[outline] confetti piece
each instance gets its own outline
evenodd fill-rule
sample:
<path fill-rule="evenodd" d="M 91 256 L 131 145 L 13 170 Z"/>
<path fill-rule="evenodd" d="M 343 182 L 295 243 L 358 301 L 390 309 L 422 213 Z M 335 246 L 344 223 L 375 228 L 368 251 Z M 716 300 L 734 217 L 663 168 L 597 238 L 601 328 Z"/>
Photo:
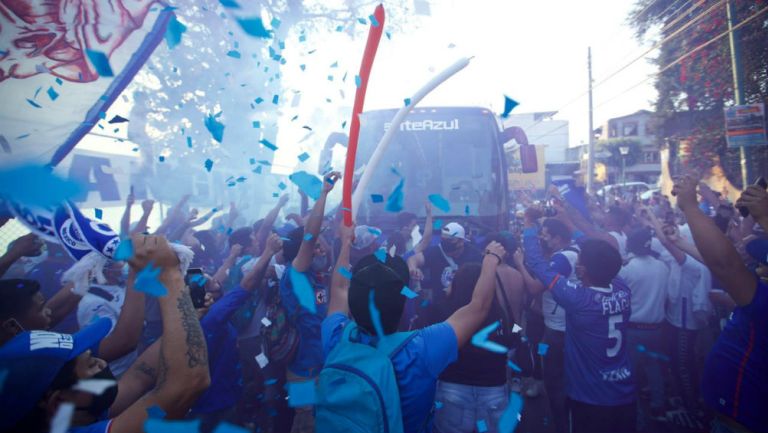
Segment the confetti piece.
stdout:
<path fill-rule="evenodd" d="M 164 162 L 165 160 L 165 156 L 162 156 L 162 155 L 158 157 L 159 162 Z"/>
<path fill-rule="evenodd" d="M 314 200 L 319 200 L 322 190 L 323 181 L 317 177 L 304 171 L 300 171 L 290 175 L 289 180 L 295 184 L 301 191 Z"/>
<path fill-rule="evenodd" d="M 80 194 L 82 190 L 81 185 L 71 180 L 62 179 L 44 166 L 31 165 L 15 167 L 8 169 L 0 169 L 0 196 L 13 201 L 29 205 L 50 206 L 58 206 L 61 202 L 72 198 Z"/>
<path fill-rule="evenodd" d="M 389 41 L 390 39 L 391 41 L 391 33 L 389 32 L 385 32 L 385 34 Z"/>
<path fill-rule="evenodd" d="M 407 106 L 411 105 L 411 98 L 405 98 L 404 101 L 404 105 Z"/>
<path fill-rule="evenodd" d="M 114 75 L 107 56 L 102 52 L 85 48 L 85 52 L 90 62 L 94 68 L 97 74 L 101 77 L 113 77 Z"/>
<path fill-rule="evenodd" d="M 488 431 L 488 428 L 485 420 L 478 420 L 476 423 L 478 433 L 484 433 Z"/>
<path fill-rule="evenodd" d="M 362 85 L 361 78 L 359 75 L 356 75 L 355 78 L 355 83 L 356 87 L 360 87 Z"/>
<path fill-rule="evenodd" d="M 259 97 L 258 97 L 253 101 L 257 104 L 261 104 L 264 100 L 263 98 Z M 254 122 L 254 124 L 255 124 L 260 122 Z"/>
<path fill-rule="evenodd" d="M 272 101 L 272 102 L 274 105 L 278 105 L 279 101 L 279 95 L 274 95 Z"/>
<path fill-rule="evenodd" d="M 206 169 L 209 173 L 212 170 L 214 163 L 215 162 L 210 159 L 206 159 L 204 163 L 205 170 Z"/>
<path fill-rule="evenodd" d="M 261 18 L 257 17 L 252 18 L 238 19 L 237 18 L 237 22 L 246 33 L 251 36 L 260 38 L 267 39 L 272 37 L 272 32 L 266 29 Z"/>
<path fill-rule="evenodd" d="M 92 394 L 97 395 L 101 395 L 108 389 L 117 385 L 117 383 L 115 380 L 103 379 L 86 379 L 84 380 L 80 380 L 72 389 L 76 391 L 81 391 Z"/>
<path fill-rule="evenodd" d="M 336 31 L 338 32 L 342 32 L 344 28 L 343 25 L 339 25 L 336 27 Z"/>
<path fill-rule="evenodd" d="M 239 51 L 235 50 L 231 50 L 226 53 L 227 56 L 237 59 L 239 59 L 241 58 L 241 54 Z"/>
<path fill-rule="evenodd" d="M 216 429 L 213 430 L 213 433 L 248 433 L 251 431 L 246 429 L 227 422 L 223 422 L 217 425 Z"/>
<path fill-rule="evenodd" d="M 507 353 L 508 349 L 504 346 L 489 340 L 489 335 L 495 331 L 499 326 L 501 322 L 497 321 L 475 333 L 471 340 L 472 344 L 480 348 L 496 353 L 502 354 Z"/>
<path fill-rule="evenodd" d="M 161 419 L 165 417 L 166 413 L 163 409 L 156 405 L 154 405 L 146 409 L 149 418 Z"/>
<path fill-rule="evenodd" d="M 450 212 L 450 203 L 442 195 L 438 194 L 430 194 L 428 197 L 429 201 L 431 202 L 433 206 L 446 213 Z"/>
<path fill-rule="evenodd" d="M 147 433 L 178 433 L 199 432 L 200 420 L 184 421 L 167 421 L 162 419 L 150 418 L 145 421 L 144 430 Z"/>
<path fill-rule="evenodd" d="M 309 280 L 305 274 L 297 271 L 291 266 L 289 273 L 289 279 L 300 305 L 313 314 L 316 314 L 315 295 L 314 290 Z"/>
<path fill-rule="evenodd" d="M 502 118 L 506 118 L 510 115 L 509 114 L 515 107 L 519 105 L 519 103 L 505 95 L 504 96 L 505 101 L 504 104 L 504 111 L 501 116 Z"/>
<path fill-rule="evenodd" d="M 306 233 L 303 238 L 305 240 L 303 241 L 308 241 L 312 240 L 313 236 L 311 233 Z"/>
<path fill-rule="evenodd" d="M 435 408 L 437 409 L 441 409 L 443 407 L 443 403 L 439 401 L 435 401 Z"/>
<path fill-rule="evenodd" d="M 513 333 L 519 333 L 523 328 L 517 325 L 518 324 L 513 324 L 512 334 Z"/>
<path fill-rule="evenodd" d="M 272 322 L 266 317 L 265 317 L 261 319 L 261 323 L 266 327 L 268 327 L 272 325 Z"/>
<path fill-rule="evenodd" d="M 184 24 L 179 21 L 178 20 L 175 14 L 172 14 L 171 18 L 167 26 L 167 29 L 164 37 L 169 49 L 174 49 L 181 41 L 183 33 L 186 32 L 187 28 Z"/>
<path fill-rule="evenodd" d="M 374 15 L 370 15 L 369 18 L 370 21 L 372 26 L 377 27 L 381 24 L 377 20 Z"/>
<path fill-rule="evenodd" d="M 512 361 L 508 360 L 507 364 L 509 368 L 519 373 L 522 373 L 522 369 L 514 363 Z"/>
<path fill-rule="evenodd" d="M 418 294 L 406 286 L 404 286 L 400 293 L 404 296 L 409 299 L 413 299 L 419 296 L 418 295 Z"/>
<path fill-rule="evenodd" d="M 539 342 L 537 351 L 538 355 L 542 356 L 546 356 L 549 346 L 545 343 L 540 343 Z"/>
<path fill-rule="evenodd" d="M 55 101 L 59 96 L 59 94 L 51 87 L 49 87 L 47 91 L 47 93 L 49 97 L 52 101 Z"/>
<path fill-rule="evenodd" d="M 310 158 L 310 156 L 306 151 L 298 156 L 298 158 L 300 162 L 304 162 Z"/>
<path fill-rule="evenodd" d="M 262 139 L 258 142 L 260 143 L 273 151 L 277 151 L 278 149 L 278 147 L 266 139 Z"/>
<path fill-rule="evenodd" d="M 383 248 L 379 248 L 374 254 L 374 255 L 381 263 L 385 263 L 387 254 L 385 249 Z"/>
<path fill-rule="evenodd" d="M 268 385 L 273 385 L 277 383 L 278 382 L 277 379 L 272 378 L 274 379 L 269 379 L 264 382 L 264 384 L 270 386 Z"/>
<path fill-rule="evenodd" d="M 373 203 L 381 203 L 385 200 L 384 199 L 383 195 L 379 194 L 371 194 L 371 199 Z"/>
<path fill-rule="evenodd" d="M 468 216 L 470 215 L 470 206 L 467 204 L 465 207 L 465 215 Z"/>
<path fill-rule="evenodd" d="M 274 17 L 271 21 L 270 24 L 273 29 L 277 29 L 279 28 L 281 24 L 281 20 L 277 19 L 279 18 Z"/>
<path fill-rule="evenodd" d="M 134 285 L 135 289 L 153 296 L 158 297 L 167 295 L 167 289 L 158 279 L 162 268 L 154 268 L 151 262 L 143 269 L 137 273 Z"/>
<path fill-rule="evenodd" d="M 103 215 L 103 210 L 99 208 L 94 208 L 94 212 L 95 218 L 100 219 L 102 219 Z"/>
<path fill-rule="evenodd" d="M 128 119 L 118 115 L 116 115 L 107 123 L 111 124 L 115 124 L 128 122 L 130 120 Z"/>
<path fill-rule="evenodd" d="M 375 291 L 370 289 L 369 294 L 369 310 L 372 322 L 379 338 L 383 338 L 385 336 L 382 325 L 381 320 L 381 316 L 380 312 L 376 306 L 375 301 Z"/>
<path fill-rule="evenodd" d="M 389 212 L 399 212 L 403 210 L 404 196 L 403 190 L 404 186 L 404 179 L 401 179 L 388 198 L 386 203 L 385 210 Z"/>
<path fill-rule="evenodd" d="M 213 115 L 209 114 L 205 119 L 205 125 L 208 130 L 216 141 L 222 143 L 225 125 L 217 120 L 217 118 L 221 113 L 216 114 L 218 115 Z"/>
<path fill-rule="evenodd" d="M 361 24 L 365 25 L 367 24 L 367 20 L 366 22 L 365 18 L 358 18 L 357 22 L 358 21 Z"/>
<path fill-rule="evenodd" d="M 499 422 L 498 429 L 500 433 L 513 433 L 517 426 L 520 420 L 523 407 L 523 399 L 518 392 L 512 392 L 509 401 L 508 405 L 501 417 Z"/>
<path fill-rule="evenodd" d="M 64 433 L 68 431 L 75 408 L 73 403 L 66 402 L 60 404 L 55 414 L 50 422 L 50 433 Z"/>
<path fill-rule="evenodd" d="M 439 230 L 441 229 L 443 225 L 443 221 L 440 219 L 435 219 L 433 223 L 433 230 Z"/>
<path fill-rule="evenodd" d="M 298 407 L 314 405 L 316 401 L 316 395 L 315 382 L 312 380 L 304 382 L 290 382 L 286 384 L 289 396 L 288 401 L 288 405 L 291 407 Z"/>
<path fill-rule="evenodd" d="M 344 267 L 340 267 L 338 271 L 339 274 L 346 279 L 351 280 L 352 278 L 352 274 L 348 268 Z"/>
<path fill-rule="evenodd" d="M 262 368 L 262 369 L 268 365 L 269 361 L 265 354 L 263 353 L 259 353 L 255 358 L 260 368 Z"/>
<path fill-rule="evenodd" d="M 42 106 L 37 103 L 36 102 L 32 100 L 27 98 L 28 99 L 26 99 L 29 104 L 36 108 L 42 108 Z"/>
<path fill-rule="evenodd" d="M 240 6 L 236 1 L 232 0 L 219 0 L 220 4 L 226 8 L 240 9 Z"/>

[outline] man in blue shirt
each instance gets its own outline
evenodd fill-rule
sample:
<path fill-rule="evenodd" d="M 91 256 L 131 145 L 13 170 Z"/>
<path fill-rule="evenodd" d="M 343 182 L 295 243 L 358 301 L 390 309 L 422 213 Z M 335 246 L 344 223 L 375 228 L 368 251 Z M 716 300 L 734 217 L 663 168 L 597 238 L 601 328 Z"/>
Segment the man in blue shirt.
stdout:
<path fill-rule="evenodd" d="M 470 303 L 458 310 L 445 321 L 422 329 L 398 352 L 391 358 L 399 391 L 404 433 L 431 432 L 431 418 L 437 378 L 446 367 L 457 359 L 458 349 L 467 343 L 485 319 L 494 297 L 496 269 L 506 252 L 500 244 L 493 242 L 487 247 L 480 276 L 476 284 Z M 366 256 L 353 268 L 351 281 L 342 276 L 342 268 L 347 269 L 354 228 L 341 226 L 342 247 L 333 276 L 331 299 L 327 316 L 322 325 L 323 352 L 327 355 L 339 342 L 344 329 L 351 321 L 350 315 L 361 330 L 366 342 L 373 342 L 377 337 L 369 306 L 372 291 L 375 306 L 380 311 L 382 331 L 386 335 L 396 333 L 406 298 L 400 293 L 409 277 L 408 267 L 401 258 L 387 255 L 385 264 L 374 256 Z"/>
<path fill-rule="evenodd" d="M 283 242 L 283 255 L 287 265 L 280 283 L 280 293 L 281 301 L 287 312 L 289 321 L 296 328 L 299 335 L 299 344 L 293 361 L 288 365 L 287 380 L 289 384 L 316 380 L 323 363 L 320 333 L 321 324 L 327 310 L 328 295 L 323 273 L 329 268 L 328 253 L 318 239 L 322 225 L 327 197 L 341 176 L 339 172 L 331 172 L 324 177 L 321 193 L 314 206 L 304 227 L 293 230 Z M 314 432 L 314 419 L 312 406 L 297 407 L 291 433 Z"/>
<path fill-rule="evenodd" d="M 622 266 L 622 260 L 618 251 L 604 240 L 589 239 L 582 242 L 575 269 L 580 282 L 569 281 L 550 267 L 542 252 L 535 222 L 527 217 L 527 227 L 524 232 L 524 243 L 527 264 L 534 274 L 551 292 L 554 300 L 566 310 L 565 352 L 566 388 L 573 433 L 635 432 L 635 388 L 630 368 L 630 362 L 625 343 L 625 328 L 630 318 L 630 292 L 621 280 L 615 278 Z"/>

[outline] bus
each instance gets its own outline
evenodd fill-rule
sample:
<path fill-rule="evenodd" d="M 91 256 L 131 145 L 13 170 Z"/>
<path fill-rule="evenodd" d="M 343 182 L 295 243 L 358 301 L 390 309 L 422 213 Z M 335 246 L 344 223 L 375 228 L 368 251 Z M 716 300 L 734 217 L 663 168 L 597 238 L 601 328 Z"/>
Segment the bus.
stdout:
<path fill-rule="evenodd" d="M 356 223 L 377 227 L 386 231 L 395 228 L 397 214 L 385 210 L 386 199 L 403 180 L 403 211 L 415 213 L 422 222 L 425 217 L 425 204 L 430 194 L 439 194 L 451 204 L 448 213 L 433 208 L 434 218 L 445 222 L 458 221 L 474 234 L 508 229 L 509 220 L 509 203 L 507 181 L 508 168 L 503 144 L 513 139 L 528 144 L 524 132 L 516 127 L 502 129 L 500 120 L 491 110 L 477 107 L 427 107 L 413 109 L 401 124 L 375 172 L 358 210 Z M 384 109 L 363 112 L 355 167 L 356 179 L 365 170 L 377 144 L 389 127 L 398 109 Z M 319 172 L 327 171 L 332 147 L 337 143 L 345 145 L 349 137 L 342 133 L 334 133 L 329 136 L 320 158 Z M 384 203 L 372 201 L 371 195 L 382 195 Z"/>

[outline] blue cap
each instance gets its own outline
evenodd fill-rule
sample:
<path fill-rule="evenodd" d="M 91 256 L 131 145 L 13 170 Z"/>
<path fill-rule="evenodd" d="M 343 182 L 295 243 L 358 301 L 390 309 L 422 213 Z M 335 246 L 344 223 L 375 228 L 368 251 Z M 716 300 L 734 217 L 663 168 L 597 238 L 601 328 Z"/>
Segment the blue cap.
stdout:
<path fill-rule="evenodd" d="M 44 395 L 63 366 L 69 361 L 90 349 L 96 350 L 99 343 L 110 331 L 112 323 L 109 318 L 101 318 L 73 335 L 44 331 L 25 331 L 0 347 L 0 374 L 4 371 L 5 380 L 0 390 L 0 430 L 4 430 L 14 425 L 26 415 Z"/>

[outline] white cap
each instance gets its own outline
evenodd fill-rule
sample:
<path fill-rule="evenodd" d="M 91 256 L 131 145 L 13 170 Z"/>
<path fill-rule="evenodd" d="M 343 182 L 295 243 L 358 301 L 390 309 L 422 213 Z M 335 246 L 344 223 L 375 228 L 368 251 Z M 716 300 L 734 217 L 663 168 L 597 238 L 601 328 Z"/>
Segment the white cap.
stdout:
<path fill-rule="evenodd" d="M 465 230 L 460 224 L 455 222 L 452 222 L 445 225 L 442 229 L 442 236 L 447 237 L 453 238 L 457 238 L 463 240 L 467 240 L 465 236 Z"/>

